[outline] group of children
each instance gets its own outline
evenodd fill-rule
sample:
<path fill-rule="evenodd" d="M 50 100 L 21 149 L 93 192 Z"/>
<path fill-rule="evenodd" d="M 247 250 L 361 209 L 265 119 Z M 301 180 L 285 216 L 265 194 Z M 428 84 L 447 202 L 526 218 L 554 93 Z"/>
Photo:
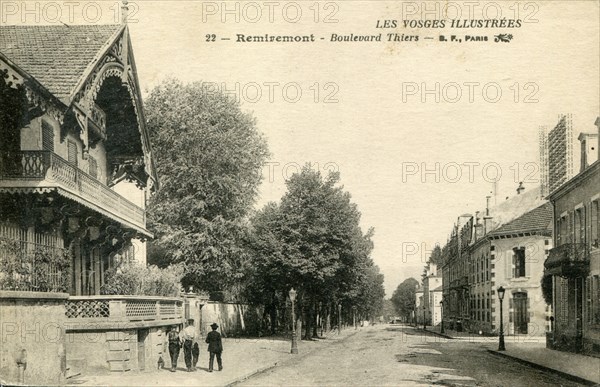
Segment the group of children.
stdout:
<path fill-rule="evenodd" d="M 173 326 L 168 334 L 168 348 L 171 361 L 171 372 L 176 372 L 177 361 L 181 347 L 183 347 L 185 364 L 188 372 L 195 371 L 197 364 L 200 350 L 198 342 L 195 340 L 196 332 L 194 325 L 194 319 L 187 320 L 186 328 L 180 334 L 177 329 L 177 326 Z M 209 367 L 209 372 L 213 372 L 214 359 L 216 356 L 219 371 L 223 370 L 221 355 L 223 348 L 220 334 L 217 330 L 219 326 L 214 322 L 211 326 L 212 331 L 208 333 L 205 341 L 208 345 L 208 350 L 210 354 Z"/>

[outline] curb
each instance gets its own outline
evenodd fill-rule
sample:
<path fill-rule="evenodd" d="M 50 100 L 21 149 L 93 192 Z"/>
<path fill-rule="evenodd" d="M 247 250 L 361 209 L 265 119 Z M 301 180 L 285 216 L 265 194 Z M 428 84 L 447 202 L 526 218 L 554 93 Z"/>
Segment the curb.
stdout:
<path fill-rule="evenodd" d="M 288 358 L 281 361 L 276 362 L 273 364 L 262 367 L 245 375 L 241 376 L 224 385 L 227 387 L 231 387 L 236 385 L 252 377 L 266 372 L 278 366 L 286 365 L 286 364 L 298 359 L 301 359 L 307 356 L 315 350 L 313 350 L 304 353 L 298 356 Z M 356 331 L 352 333 L 339 340 L 334 341 L 330 341 L 327 346 L 331 345 L 336 342 L 341 342 L 353 336 L 360 331 Z"/>
<path fill-rule="evenodd" d="M 230 382 L 225 385 L 226 387 L 235 386 L 235 385 L 244 381 L 256 375 L 261 374 L 270 370 L 276 367 L 278 367 L 277 366 L 279 362 L 276 362 L 271 365 L 268 365 L 253 371 L 247 374 L 237 378 Z"/>
<path fill-rule="evenodd" d="M 421 332 L 427 332 L 443 338 L 450 339 L 454 340 L 456 338 L 445 334 L 444 334 L 434 331 L 427 330 L 420 328 L 413 328 Z"/>
<path fill-rule="evenodd" d="M 490 349 L 487 349 L 488 352 L 492 354 L 497 356 L 506 358 L 528 366 L 537 369 L 547 372 L 555 374 L 569 380 L 574 381 L 578 383 L 590 386 L 598 386 L 598 383 L 575 375 L 570 374 L 566 372 L 558 370 L 536 363 L 494 350 Z"/>

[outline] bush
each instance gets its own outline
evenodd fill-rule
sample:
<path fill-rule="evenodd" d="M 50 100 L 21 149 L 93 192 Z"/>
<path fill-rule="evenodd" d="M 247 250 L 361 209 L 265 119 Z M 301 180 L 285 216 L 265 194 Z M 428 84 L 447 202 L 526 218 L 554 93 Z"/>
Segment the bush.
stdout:
<path fill-rule="evenodd" d="M 157 296 L 176 297 L 179 295 L 183 273 L 183 267 L 180 265 L 172 265 L 161 269 L 154 265 L 148 266 L 135 262 L 120 265 L 106 272 L 106 279 L 104 284 L 101 289 L 101 293 L 105 295 L 134 295 Z"/>
<path fill-rule="evenodd" d="M 541 280 L 541 288 L 544 299 L 546 303 L 547 304 L 552 305 L 553 300 L 552 287 L 552 276 L 550 275 L 544 275 Z"/>

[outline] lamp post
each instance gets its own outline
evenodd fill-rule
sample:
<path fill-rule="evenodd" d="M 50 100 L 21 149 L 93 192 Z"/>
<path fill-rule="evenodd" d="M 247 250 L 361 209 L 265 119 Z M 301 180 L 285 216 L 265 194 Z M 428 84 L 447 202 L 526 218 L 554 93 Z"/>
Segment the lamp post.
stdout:
<path fill-rule="evenodd" d="M 498 297 L 500 301 L 500 325 L 499 340 L 499 344 L 498 351 L 505 351 L 504 333 L 503 328 L 503 300 L 505 293 L 505 289 L 501 286 L 497 289 L 498 295 Z"/>
<path fill-rule="evenodd" d="M 341 332 L 341 323 L 342 325 L 341 315 L 342 305 L 340 304 L 342 303 L 338 304 L 338 336 Z"/>
<path fill-rule="evenodd" d="M 441 328 L 440 332 L 441 334 L 445 334 L 444 325 L 444 307 L 443 300 L 440 301 L 441 315 Z"/>
<path fill-rule="evenodd" d="M 356 310 L 357 308 L 355 304 L 353 307 L 352 305 L 353 313 L 353 323 L 355 331 L 357 329 L 356 318 Z"/>
<path fill-rule="evenodd" d="M 292 311 L 292 337 L 291 350 L 291 354 L 298 354 L 297 342 L 295 326 L 296 321 L 295 320 L 295 316 L 294 303 L 296 298 L 297 292 L 292 287 L 289 292 L 289 296 L 291 303 Z"/>

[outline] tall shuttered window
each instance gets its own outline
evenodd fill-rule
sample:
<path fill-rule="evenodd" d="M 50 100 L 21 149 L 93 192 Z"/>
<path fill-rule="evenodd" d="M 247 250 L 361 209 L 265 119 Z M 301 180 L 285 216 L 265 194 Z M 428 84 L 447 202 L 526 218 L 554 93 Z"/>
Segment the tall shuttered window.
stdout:
<path fill-rule="evenodd" d="M 76 166 L 78 165 L 77 158 L 77 153 L 78 153 L 77 149 L 77 145 L 76 143 L 72 141 L 68 141 L 67 143 L 68 149 L 68 162 Z"/>
<path fill-rule="evenodd" d="M 98 168 L 96 159 L 91 156 L 90 155 L 88 159 L 89 161 L 89 174 L 93 177 L 97 179 L 98 177 Z"/>
<path fill-rule="evenodd" d="M 596 200 L 591 203 L 591 226 L 590 224 L 591 231 L 591 235 L 590 240 L 592 247 L 596 248 L 600 247 L 600 201 Z"/>
<path fill-rule="evenodd" d="M 520 277 L 524 277 L 526 276 L 525 257 L 525 248 L 515 248 L 514 251 L 513 261 L 514 269 L 514 273 L 513 277 L 517 278 Z"/>
<path fill-rule="evenodd" d="M 42 149 L 46 151 L 50 151 L 54 152 L 54 129 L 52 125 L 51 125 L 47 122 L 42 120 Z"/>
<path fill-rule="evenodd" d="M 592 305 L 593 312 L 593 316 L 592 323 L 596 325 L 600 325 L 600 276 L 597 275 L 593 276 L 591 281 L 592 283 L 592 297 L 593 307 Z"/>

